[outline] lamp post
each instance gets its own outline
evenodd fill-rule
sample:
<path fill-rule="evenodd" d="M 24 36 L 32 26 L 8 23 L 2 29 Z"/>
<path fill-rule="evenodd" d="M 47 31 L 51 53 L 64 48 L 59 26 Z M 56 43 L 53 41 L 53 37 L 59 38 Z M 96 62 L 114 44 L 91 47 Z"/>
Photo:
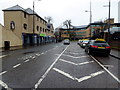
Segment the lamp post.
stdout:
<path fill-rule="evenodd" d="M 89 36 L 91 39 L 91 27 L 92 19 L 92 15 L 91 4 L 91 0 L 90 1 L 90 10 L 89 11 L 87 10 L 84 12 L 89 12 L 90 14 L 90 32 Z"/>
<path fill-rule="evenodd" d="M 111 1 L 109 0 L 109 5 L 104 5 L 104 7 L 109 7 L 108 18 L 108 37 L 107 40 L 109 44 L 110 42 L 110 11 L 111 5 Z"/>
<path fill-rule="evenodd" d="M 35 32 L 35 18 L 34 20 L 35 16 L 34 17 L 35 14 L 35 6 L 34 8 L 35 4 L 35 0 L 33 0 L 33 35 Z M 38 0 L 36 1 L 40 1 L 42 0 Z"/>

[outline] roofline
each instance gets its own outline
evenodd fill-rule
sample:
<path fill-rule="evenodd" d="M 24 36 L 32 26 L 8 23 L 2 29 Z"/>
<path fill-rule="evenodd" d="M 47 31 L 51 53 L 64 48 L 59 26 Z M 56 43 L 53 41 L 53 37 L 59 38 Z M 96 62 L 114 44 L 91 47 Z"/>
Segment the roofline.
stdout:
<path fill-rule="evenodd" d="M 2 10 L 3 11 L 21 11 L 27 13 L 29 15 L 35 15 L 39 17 L 39 18 L 43 20 L 47 23 L 47 21 L 45 20 L 36 13 L 32 14 L 30 14 L 27 12 L 23 10 L 4 10 L 6 9 Z"/>

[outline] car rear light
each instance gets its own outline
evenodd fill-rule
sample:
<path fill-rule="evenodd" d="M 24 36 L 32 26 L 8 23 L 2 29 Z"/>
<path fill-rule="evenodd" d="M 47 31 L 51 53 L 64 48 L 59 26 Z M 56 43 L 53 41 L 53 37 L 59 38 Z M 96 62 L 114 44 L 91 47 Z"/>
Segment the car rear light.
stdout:
<path fill-rule="evenodd" d="M 96 48 L 98 48 L 98 46 L 91 45 L 91 47 Z"/>
<path fill-rule="evenodd" d="M 108 48 L 110 48 L 110 46 L 105 47 Z"/>

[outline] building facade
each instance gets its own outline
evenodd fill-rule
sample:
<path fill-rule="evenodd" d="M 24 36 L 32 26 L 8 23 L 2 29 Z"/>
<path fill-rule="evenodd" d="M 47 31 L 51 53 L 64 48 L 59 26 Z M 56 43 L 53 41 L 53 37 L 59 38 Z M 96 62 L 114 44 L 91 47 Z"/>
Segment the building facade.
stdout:
<path fill-rule="evenodd" d="M 54 35 L 54 28 L 52 24 L 51 23 L 49 28 L 46 26 L 48 25 L 47 21 L 42 18 L 35 12 L 29 8 L 25 9 L 21 7 L 18 5 L 2 10 L 4 11 L 4 26 L 6 30 L 10 30 L 14 35 L 18 37 L 21 41 L 22 42 L 21 45 L 32 45 L 44 43 L 52 41 L 51 39 L 53 39 Z"/>

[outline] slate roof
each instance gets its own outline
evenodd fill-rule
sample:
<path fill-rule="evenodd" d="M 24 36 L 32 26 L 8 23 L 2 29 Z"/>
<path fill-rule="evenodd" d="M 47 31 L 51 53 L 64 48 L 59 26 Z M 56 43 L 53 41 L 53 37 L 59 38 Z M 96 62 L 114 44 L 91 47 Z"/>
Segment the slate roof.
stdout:
<path fill-rule="evenodd" d="M 2 10 L 4 11 L 25 11 L 25 9 L 18 5 L 15 5 L 15 6 Z"/>
<path fill-rule="evenodd" d="M 28 7 L 25 11 L 29 14 L 33 14 L 33 10 L 29 8 Z M 37 14 L 35 11 L 34 14 Z"/>

